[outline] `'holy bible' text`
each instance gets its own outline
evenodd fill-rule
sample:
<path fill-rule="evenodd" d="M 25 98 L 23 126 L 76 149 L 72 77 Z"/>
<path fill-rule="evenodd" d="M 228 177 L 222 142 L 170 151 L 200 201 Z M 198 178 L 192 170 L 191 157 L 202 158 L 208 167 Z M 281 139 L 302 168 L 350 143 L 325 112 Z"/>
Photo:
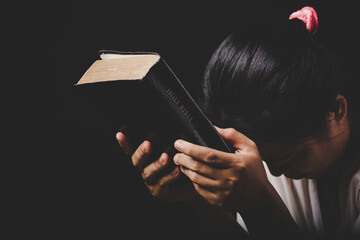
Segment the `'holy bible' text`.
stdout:
<path fill-rule="evenodd" d="M 186 118 L 190 121 L 194 118 L 193 117 L 189 111 L 185 106 L 180 100 L 173 90 L 170 88 L 168 88 L 166 92 L 167 92 L 172 99 L 176 105 L 178 105 L 180 109 Z"/>

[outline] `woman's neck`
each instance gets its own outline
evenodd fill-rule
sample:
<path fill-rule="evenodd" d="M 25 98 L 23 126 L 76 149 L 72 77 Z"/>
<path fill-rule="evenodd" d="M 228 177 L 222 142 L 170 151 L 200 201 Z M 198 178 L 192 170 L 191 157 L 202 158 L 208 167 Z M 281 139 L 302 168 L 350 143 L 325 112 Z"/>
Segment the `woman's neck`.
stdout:
<path fill-rule="evenodd" d="M 337 230 L 340 223 L 342 208 L 345 203 L 345 201 L 347 194 L 347 187 L 352 176 L 360 168 L 359 149 L 356 145 L 358 137 L 354 130 L 353 122 L 349 119 L 347 133 L 340 141 L 342 150 L 335 162 L 336 163 L 317 179 L 317 184 L 321 210 L 325 229 L 332 230 L 330 229 Z"/>

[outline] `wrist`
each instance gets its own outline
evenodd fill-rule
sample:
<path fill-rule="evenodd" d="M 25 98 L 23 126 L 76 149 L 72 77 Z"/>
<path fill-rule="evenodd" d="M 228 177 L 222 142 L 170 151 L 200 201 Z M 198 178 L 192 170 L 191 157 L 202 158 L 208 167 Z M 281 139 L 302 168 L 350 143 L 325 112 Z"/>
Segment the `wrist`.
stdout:
<path fill-rule="evenodd" d="M 263 185 L 258 189 L 256 194 L 253 194 L 253 197 L 250 198 L 248 197 L 244 200 L 238 202 L 242 204 L 236 208 L 236 211 L 243 215 L 247 214 L 251 214 L 252 215 L 258 212 L 263 213 L 263 210 L 267 208 L 273 207 L 274 202 L 276 202 L 280 200 L 282 202 L 281 198 L 280 197 L 274 187 L 272 186 L 270 182 L 267 182 L 269 183 Z"/>
<path fill-rule="evenodd" d="M 248 229 L 250 234 L 257 235 L 262 237 L 262 235 L 266 236 L 283 237 L 296 236 L 301 238 L 301 233 L 284 202 L 282 200 L 280 196 L 272 185 L 266 187 L 256 200 L 251 203 L 239 213 L 242 217 Z"/>

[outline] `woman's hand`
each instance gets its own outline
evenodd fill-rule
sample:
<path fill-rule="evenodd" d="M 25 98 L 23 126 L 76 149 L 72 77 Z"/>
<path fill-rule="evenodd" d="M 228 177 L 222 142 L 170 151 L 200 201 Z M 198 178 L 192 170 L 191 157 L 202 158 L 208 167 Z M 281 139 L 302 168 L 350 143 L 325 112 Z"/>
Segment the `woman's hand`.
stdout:
<path fill-rule="evenodd" d="M 237 149 L 235 153 L 228 153 L 193 144 L 182 140 L 177 140 L 174 145 L 177 150 L 181 152 L 174 156 L 174 162 L 179 165 L 181 170 L 192 182 L 197 192 L 211 204 L 229 210 L 234 210 L 240 213 L 251 235 L 259 239 L 269 238 L 294 239 L 302 238 L 302 235 L 284 203 L 268 180 L 265 171 L 260 154 L 255 143 L 244 135 L 232 128 L 224 129 L 217 128 L 220 135 Z"/>
<path fill-rule="evenodd" d="M 182 140 L 177 140 L 174 145 L 177 150 L 181 152 L 174 156 L 174 163 L 180 166 L 181 170 L 192 182 L 197 192 L 211 204 L 217 206 L 232 210 L 241 211 L 250 207 L 260 200 L 267 188 L 272 188 L 267 178 L 260 154 L 255 143 L 244 135 L 232 128 L 224 129 L 217 128 L 218 132 L 223 138 L 237 149 L 235 153 L 228 153 L 193 144 Z"/>
<path fill-rule="evenodd" d="M 137 148 L 131 144 L 127 137 L 122 132 L 118 132 L 116 136 L 118 143 L 122 147 L 126 154 L 131 155 L 131 160 L 133 164 L 140 172 L 145 184 L 153 196 L 159 199 L 172 201 L 187 200 L 194 197 L 196 193 L 191 185 L 187 181 L 187 184 L 181 182 L 171 185 L 177 179 L 180 177 L 180 172 L 179 167 L 174 168 L 170 173 L 164 173 L 165 168 L 169 165 L 170 161 L 169 157 L 167 153 L 162 153 L 158 159 L 148 164 L 149 159 L 148 158 L 152 151 L 153 150 L 150 142 L 146 140 L 141 144 Z"/>

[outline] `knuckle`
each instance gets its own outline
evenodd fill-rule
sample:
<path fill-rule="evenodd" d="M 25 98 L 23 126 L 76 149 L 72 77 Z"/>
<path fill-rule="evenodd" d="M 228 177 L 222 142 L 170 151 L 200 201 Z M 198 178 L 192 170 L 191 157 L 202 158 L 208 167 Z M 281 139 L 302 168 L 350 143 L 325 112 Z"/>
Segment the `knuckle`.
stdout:
<path fill-rule="evenodd" d="M 142 157 L 142 155 L 141 150 L 137 149 L 134 153 L 131 158 L 133 163 L 135 164 L 133 165 L 139 165 L 137 164 L 141 161 L 139 161 Z"/>
<path fill-rule="evenodd" d="M 235 180 L 230 178 L 226 178 L 224 181 L 223 185 L 225 189 L 233 189 L 235 186 Z"/>
<path fill-rule="evenodd" d="M 196 191 L 200 191 L 200 188 L 198 184 L 194 183 L 193 184 L 193 185 Z"/>
<path fill-rule="evenodd" d="M 155 170 L 159 170 L 163 168 L 163 167 L 162 163 L 158 160 L 154 162 L 154 166 Z"/>
<path fill-rule="evenodd" d="M 194 162 L 192 165 L 193 170 L 195 171 L 199 171 L 201 168 L 201 164 L 199 162 L 195 161 Z"/>
<path fill-rule="evenodd" d="M 190 172 L 189 174 L 190 176 L 189 177 L 192 181 L 193 182 L 197 183 L 199 179 L 199 174 L 198 174 L 194 172 Z"/>
<path fill-rule="evenodd" d="M 225 134 L 229 137 L 233 136 L 238 132 L 233 128 L 228 128 L 226 129 L 225 130 Z"/>
<path fill-rule="evenodd" d="M 229 134 L 233 135 L 236 134 L 237 131 L 233 128 L 229 128 Z"/>
<path fill-rule="evenodd" d="M 237 171 L 237 172 L 242 173 L 246 172 L 246 168 L 247 168 L 246 164 L 242 161 L 238 161 L 237 163 L 236 161 L 235 168 Z"/>
<path fill-rule="evenodd" d="M 213 163 L 217 161 L 218 159 L 218 157 L 216 153 L 212 151 L 209 151 L 206 157 L 206 161 L 210 163 Z"/>
<path fill-rule="evenodd" d="M 145 171 L 143 172 L 142 173 L 142 177 L 146 184 L 147 182 L 147 185 L 150 181 L 151 175 L 150 176 L 149 172 Z"/>
<path fill-rule="evenodd" d="M 194 155 L 194 152 L 192 146 L 189 146 L 187 150 L 187 151 L 186 155 L 190 155 L 190 156 Z"/>

